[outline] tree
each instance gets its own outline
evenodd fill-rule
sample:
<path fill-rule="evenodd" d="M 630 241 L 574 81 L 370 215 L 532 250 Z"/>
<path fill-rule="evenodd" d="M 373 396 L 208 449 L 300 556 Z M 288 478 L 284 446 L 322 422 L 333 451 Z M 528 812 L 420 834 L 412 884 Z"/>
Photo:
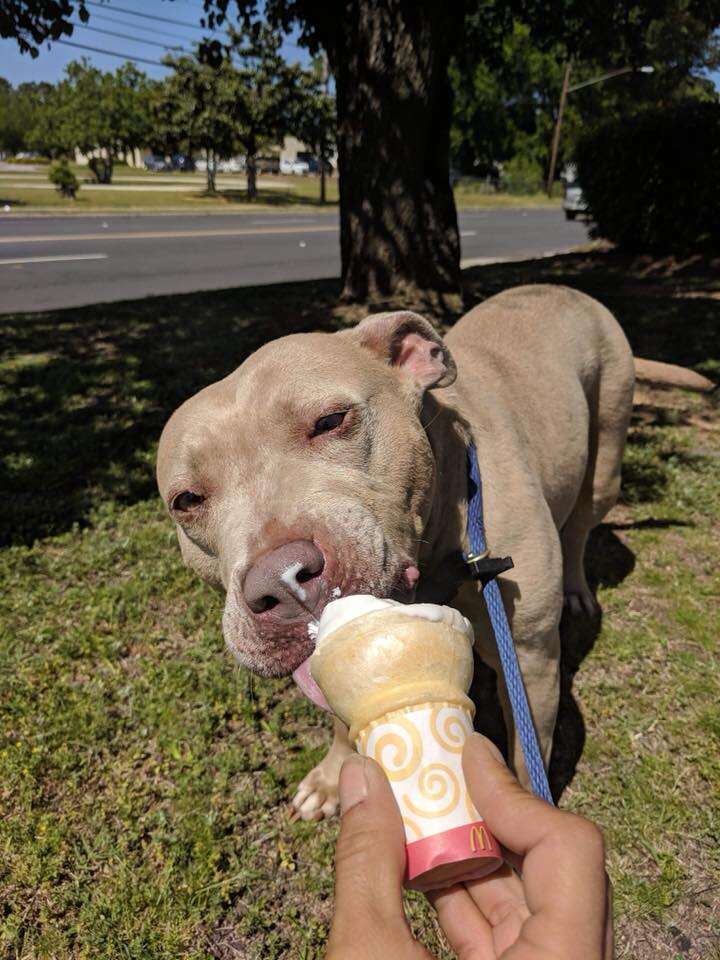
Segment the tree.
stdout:
<path fill-rule="evenodd" d="M 43 84 L 37 91 L 34 121 L 28 132 L 28 144 L 31 150 L 51 159 L 68 158 L 74 154 L 75 140 L 70 86 L 66 78 L 57 84 Z"/>
<path fill-rule="evenodd" d="M 68 63 L 65 77 L 60 83 L 46 90 L 40 103 L 31 140 L 37 149 L 51 157 L 70 156 L 77 150 L 87 156 L 89 165 L 98 182 L 111 183 L 114 165 L 117 159 L 146 144 L 150 135 L 150 95 L 151 85 L 146 76 L 130 63 L 124 64 L 113 73 L 103 73 L 83 60 Z"/>
<path fill-rule="evenodd" d="M 296 114 L 292 122 L 293 131 L 300 140 L 310 147 L 320 164 L 320 198 L 323 204 L 326 200 L 326 176 L 335 142 L 335 134 L 337 122 L 335 100 L 327 91 L 327 83 L 324 74 L 324 61 L 316 57 L 312 70 L 304 71 L 301 79 L 300 94 Z"/>
<path fill-rule="evenodd" d="M 237 138 L 246 156 L 247 186 L 248 200 L 256 198 L 257 156 L 263 147 L 281 141 L 292 126 L 302 103 L 302 72 L 299 66 L 288 66 L 280 52 L 282 38 L 279 32 L 262 23 L 257 23 L 243 32 L 231 31 L 232 54 L 239 63 L 234 67 L 236 96 L 233 108 L 233 118 L 236 124 Z"/>
<path fill-rule="evenodd" d="M 281 36 L 261 23 L 257 23 L 244 32 L 231 31 L 230 51 L 233 59 L 223 59 L 215 66 L 202 62 L 196 57 L 167 58 L 166 62 L 173 67 L 174 73 L 164 84 L 156 109 L 158 124 L 165 132 L 168 142 L 178 143 L 184 139 L 190 149 L 201 147 L 208 157 L 208 190 L 215 191 L 215 163 L 218 158 L 229 157 L 239 149 L 246 155 L 247 195 L 251 201 L 257 196 L 257 156 L 265 146 L 278 142 L 292 126 L 302 100 L 302 72 L 298 66 L 289 66 L 280 55 Z"/>
<path fill-rule="evenodd" d="M 478 176 L 497 176 L 498 165 L 520 158 L 529 170 L 535 170 L 538 185 L 546 168 L 553 123 L 564 66 L 565 49 L 554 47 L 546 51 L 537 47 L 527 26 L 516 21 L 503 39 L 501 47 L 492 61 L 468 62 L 455 57 L 450 72 L 454 94 L 454 109 L 451 136 L 451 152 L 454 163 L 464 172 Z M 577 110 L 569 103 L 565 116 L 565 134 L 577 121 Z"/>
<path fill-rule="evenodd" d="M 6 79 L 0 77 L 0 150 L 14 154 L 25 148 L 26 142 L 26 129 L 23 124 L 23 119 L 19 114 L 19 99 L 17 93 Z"/>
<path fill-rule="evenodd" d="M 215 67 L 201 63 L 196 57 L 184 56 L 179 58 L 167 58 L 166 62 L 173 67 L 173 73 L 158 86 L 153 97 L 154 132 L 152 141 L 164 153 L 184 149 L 188 151 L 202 150 L 207 160 L 207 191 L 215 194 L 217 161 L 231 156 L 235 150 L 237 139 L 237 126 L 234 116 L 237 87 L 236 70 L 228 60 Z"/>

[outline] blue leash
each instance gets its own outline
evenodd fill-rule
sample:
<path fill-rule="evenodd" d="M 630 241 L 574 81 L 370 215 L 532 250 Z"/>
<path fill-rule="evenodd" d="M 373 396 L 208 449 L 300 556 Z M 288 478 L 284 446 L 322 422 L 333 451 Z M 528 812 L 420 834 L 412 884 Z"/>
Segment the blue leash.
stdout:
<path fill-rule="evenodd" d="M 467 533 L 471 553 L 466 559 L 475 577 L 483 581 L 483 593 L 497 645 L 506 686 L 510 700 L 514 722 L 520 741 L 533 792 L 550 803 L 553 802 L 546 773 L 529 707 L 521 672 L 507 616 L 495 575 L 512 567 L 510 558 L 499 559 L 489 558 L 484 526 L 482 488 L 479 465 L 475 445 L 471 442 L 467 449 L 469 479 Z"/>

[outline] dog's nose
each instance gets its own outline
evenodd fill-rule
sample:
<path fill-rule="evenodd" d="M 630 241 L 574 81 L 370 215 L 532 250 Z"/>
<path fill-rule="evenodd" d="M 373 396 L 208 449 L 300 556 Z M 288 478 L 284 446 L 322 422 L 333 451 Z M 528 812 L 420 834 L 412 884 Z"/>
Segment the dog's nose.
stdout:
<path fill-rule="evenodd" d="M 282 619 L 294 619 L 315 611 L 319 599 L 322 586 L 320 578 L 325 563 L 323 554 L 313 542 L 300 540 L 284 544 L 261 557 L 247 572 L 243 586 L 243 593 L 246 604 L 255 615 L 271 610 L 273 615 Z"/>

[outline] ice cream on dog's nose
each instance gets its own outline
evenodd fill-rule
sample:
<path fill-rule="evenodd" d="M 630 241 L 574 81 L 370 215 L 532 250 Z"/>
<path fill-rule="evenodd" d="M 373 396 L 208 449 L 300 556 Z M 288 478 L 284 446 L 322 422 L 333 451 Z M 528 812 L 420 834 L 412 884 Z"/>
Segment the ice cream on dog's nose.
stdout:
<path fill-rule="evenodd" d="M 467 695 L 473 672 L 473 632 L 470 623 L 453 608 L 428 604 L 406 605 L 369 596 L 350 596 L 329 603 L 321 617 L 315 651 L 310 660 L 310 671 L 332 709 L 350 728 L 350 738 L 360 753 L 374 758 L 385 769 L 403 818 L 408 855 L 407 886 L 427 891 L 488 874 L 502 863 L 499 847 L 488 831 L 468 795 L 462 771 L 462 747 L 472 728 L 473 704 Z"/>

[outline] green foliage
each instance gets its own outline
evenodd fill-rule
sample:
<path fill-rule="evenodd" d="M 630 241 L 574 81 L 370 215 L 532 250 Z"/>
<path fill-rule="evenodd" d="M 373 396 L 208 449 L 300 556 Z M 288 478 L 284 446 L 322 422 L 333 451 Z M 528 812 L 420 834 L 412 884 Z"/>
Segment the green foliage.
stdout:
<path fill-rule="evenodd" d="M 295 99 L 295 109 L 291 124 L 293 133 L 312 150 L 318 160 L 327 163 L 334 147 L 336 136 L 336 108 L 335 99 L 325 90 L 325 82 L 322 75 L 322 61 L 316 57 L 310 70 L 304 71 L 300 76 L 298 94 Z"/>
<path fill-rule="evenodd" d="M 501 183 L 503 190 L 509 193 L 518 195 L 533 194 L 542 189 L 543 175 L 543 170 L 541 165 L 525 154 L 519 152 L 503 165 Z"/>
<path fill-rule="evenodd" d="M 217 68 L 201 63 L 196 57 L 185 56 L 166 60 L 173 67 L 173 73 L 154 89 L 151 100 L 153 123 L 152 144 L 161 154 L 183 150 L 187 152 L 202 151 L 207 159 L 208 192 L 215 192 L 215 171 L 217 160 L 230 157 L 235 151 L 237 144 L 237 127 L 234 116 L 237 87 L 235 70 L 230 61 L 224 60 Z"/>
<path fill-rule="evenodd" d="M 166 153 L 170 149 L 202 150 L 208 158 L 208 189 L 214 193 L 214 162 L 240 151 L 247 157 L 248 195 L 251 200 L 256 194 L 256 158 L 263 148 L 279 142 L 291 130 L 316 149 L 329 153 L 332 145 L 332 99 L 321 93 L 316 74 L 286 63 L 280 52 L 282 38 L 279 32 L 259 23 L 245 31 L 230 31 L 232 58 L 223 58 L 216 67 L 203 62 L 199 55 L 168 59 L 174 73 L 157 88 L 153 98 L 155 137 Z"/>
<path fill-rule="evenodd" d="M 712 32 L 720 17 L 720 3 L 714 1 L 706 6 L 681 0 L 670 0 L 651 9 L 631 12 L 632 19 L 598 46 L 598 37 L 607 35 L 605 29 L 579 44 L 569 42 L 580 21 L 571 22 L 572 4 L 566 4 L 566 20 L 553 24 L 526 5 L 518 18 L 499 38 L 491 31 L 483 42 L 483 15 L 470 14 L 464 44 L 458 51 L 450 71 L 455 99 L 451 143 L 453 162 L 465 173 L 482 176 L 495 175 L 498 165 L 516 156 L 547 171 L 553 127 L 556 119 L 564 65 L 572 57 L 571 84 L 602 75 L 617 66 L 654 64 L 654 74 L 630 74 L 571 93 L 566 106 L 557 170 L 571 159 L 579 134 L 609 116 L 629 116 L 642 107 L 661 105 L 687 98 L 717 99 L 715 87 L 702 75 L 720 65 L 720 38 Z M 610 24 L 619 12 L 613 5 L 604 5 Z M 584 15 L 593 23 L 596 15 L 588 8 Z M 636 26 L 646 24 L 641 36 Z"/>
<path fill-rule="evenodd" d="M 470 63 L 459 58 L 452 64 L 450 73 L 454 92 L 454 114 L 451 135 L 451 150 L 454 162 L 466 173 L 484 176 L 495 174 L 497 165 L 513 158 L 527 167 L 536 167 L 540 172 L 537 177 L 533 176 L 533 190 L 542 178 L 542 170 L 546 165 L 559 89 L 562 81 L 564 51 L 557 46 L 546 52 L 539 49 L 526 25 L 516 22 L 503 41 L 500 53 L 489 63 L 483 60 Z M 574 116 L 565 115 L 571 125 L 575 120 Z"/>
<path fill-rule="evenodd" d="M 49 179 L 56 187 L 61 196 L 74 199 L 79 189 L 79 183 L 75 175 L 70 168 L 66 158 L 62 158 L 54 164 L 53 164 L 49 171 Z"/>
<path fill-rule="evenodd" d="M 13 154 L 28 148 L 26 139 L 28 126 L 26 112 L 23 108 L 27 105 L 25 101 L 6 79 L 0 77 L 0 150 Z"/>
<path fill-rule="evenodd" d="M 90 168 L 100 182 L 110 182 L 114 163 L 122 154 L 145 145 L 151 131 L 149 99 L 153 83 L 131 63 L 122 64 L 114 73 L 102 72 L 84 60 L 68 63 L 64 79 L 54 86 L 46 85 L 39 98 L 35 124 L 29 138 L 34 148 L 52 157 L 71 155 L 77 150 L 90 157 Z"/>
<path fill-rule="evenodd" d="M 611 119 L 582 139 L 577 148 L 579 177 L 599 234 L 626 248 L 676 252 L 684 252 L 718 243 L 720 236 L 720 179 L 716 173 L 720 168 L 720 103 L 687 100 L 670 107 L 648 110 L 636 114 L 631 121 Z"/>
<path fill-rule="evenodd" d="M 0 6 L 0 37 L 17 39 L 21 53 L 30 53 L 34 59 L 39 54 L 38 45 L 50 39 L 54 40 L 64 35 L 69 37 L 73 32 L 72 15 L 76 11 L 82 23 L 87 22 L 89 16 L 86 6 L 86 0 L 34 0 L 30 3 L 25 0 L 4 0 Z"/>

